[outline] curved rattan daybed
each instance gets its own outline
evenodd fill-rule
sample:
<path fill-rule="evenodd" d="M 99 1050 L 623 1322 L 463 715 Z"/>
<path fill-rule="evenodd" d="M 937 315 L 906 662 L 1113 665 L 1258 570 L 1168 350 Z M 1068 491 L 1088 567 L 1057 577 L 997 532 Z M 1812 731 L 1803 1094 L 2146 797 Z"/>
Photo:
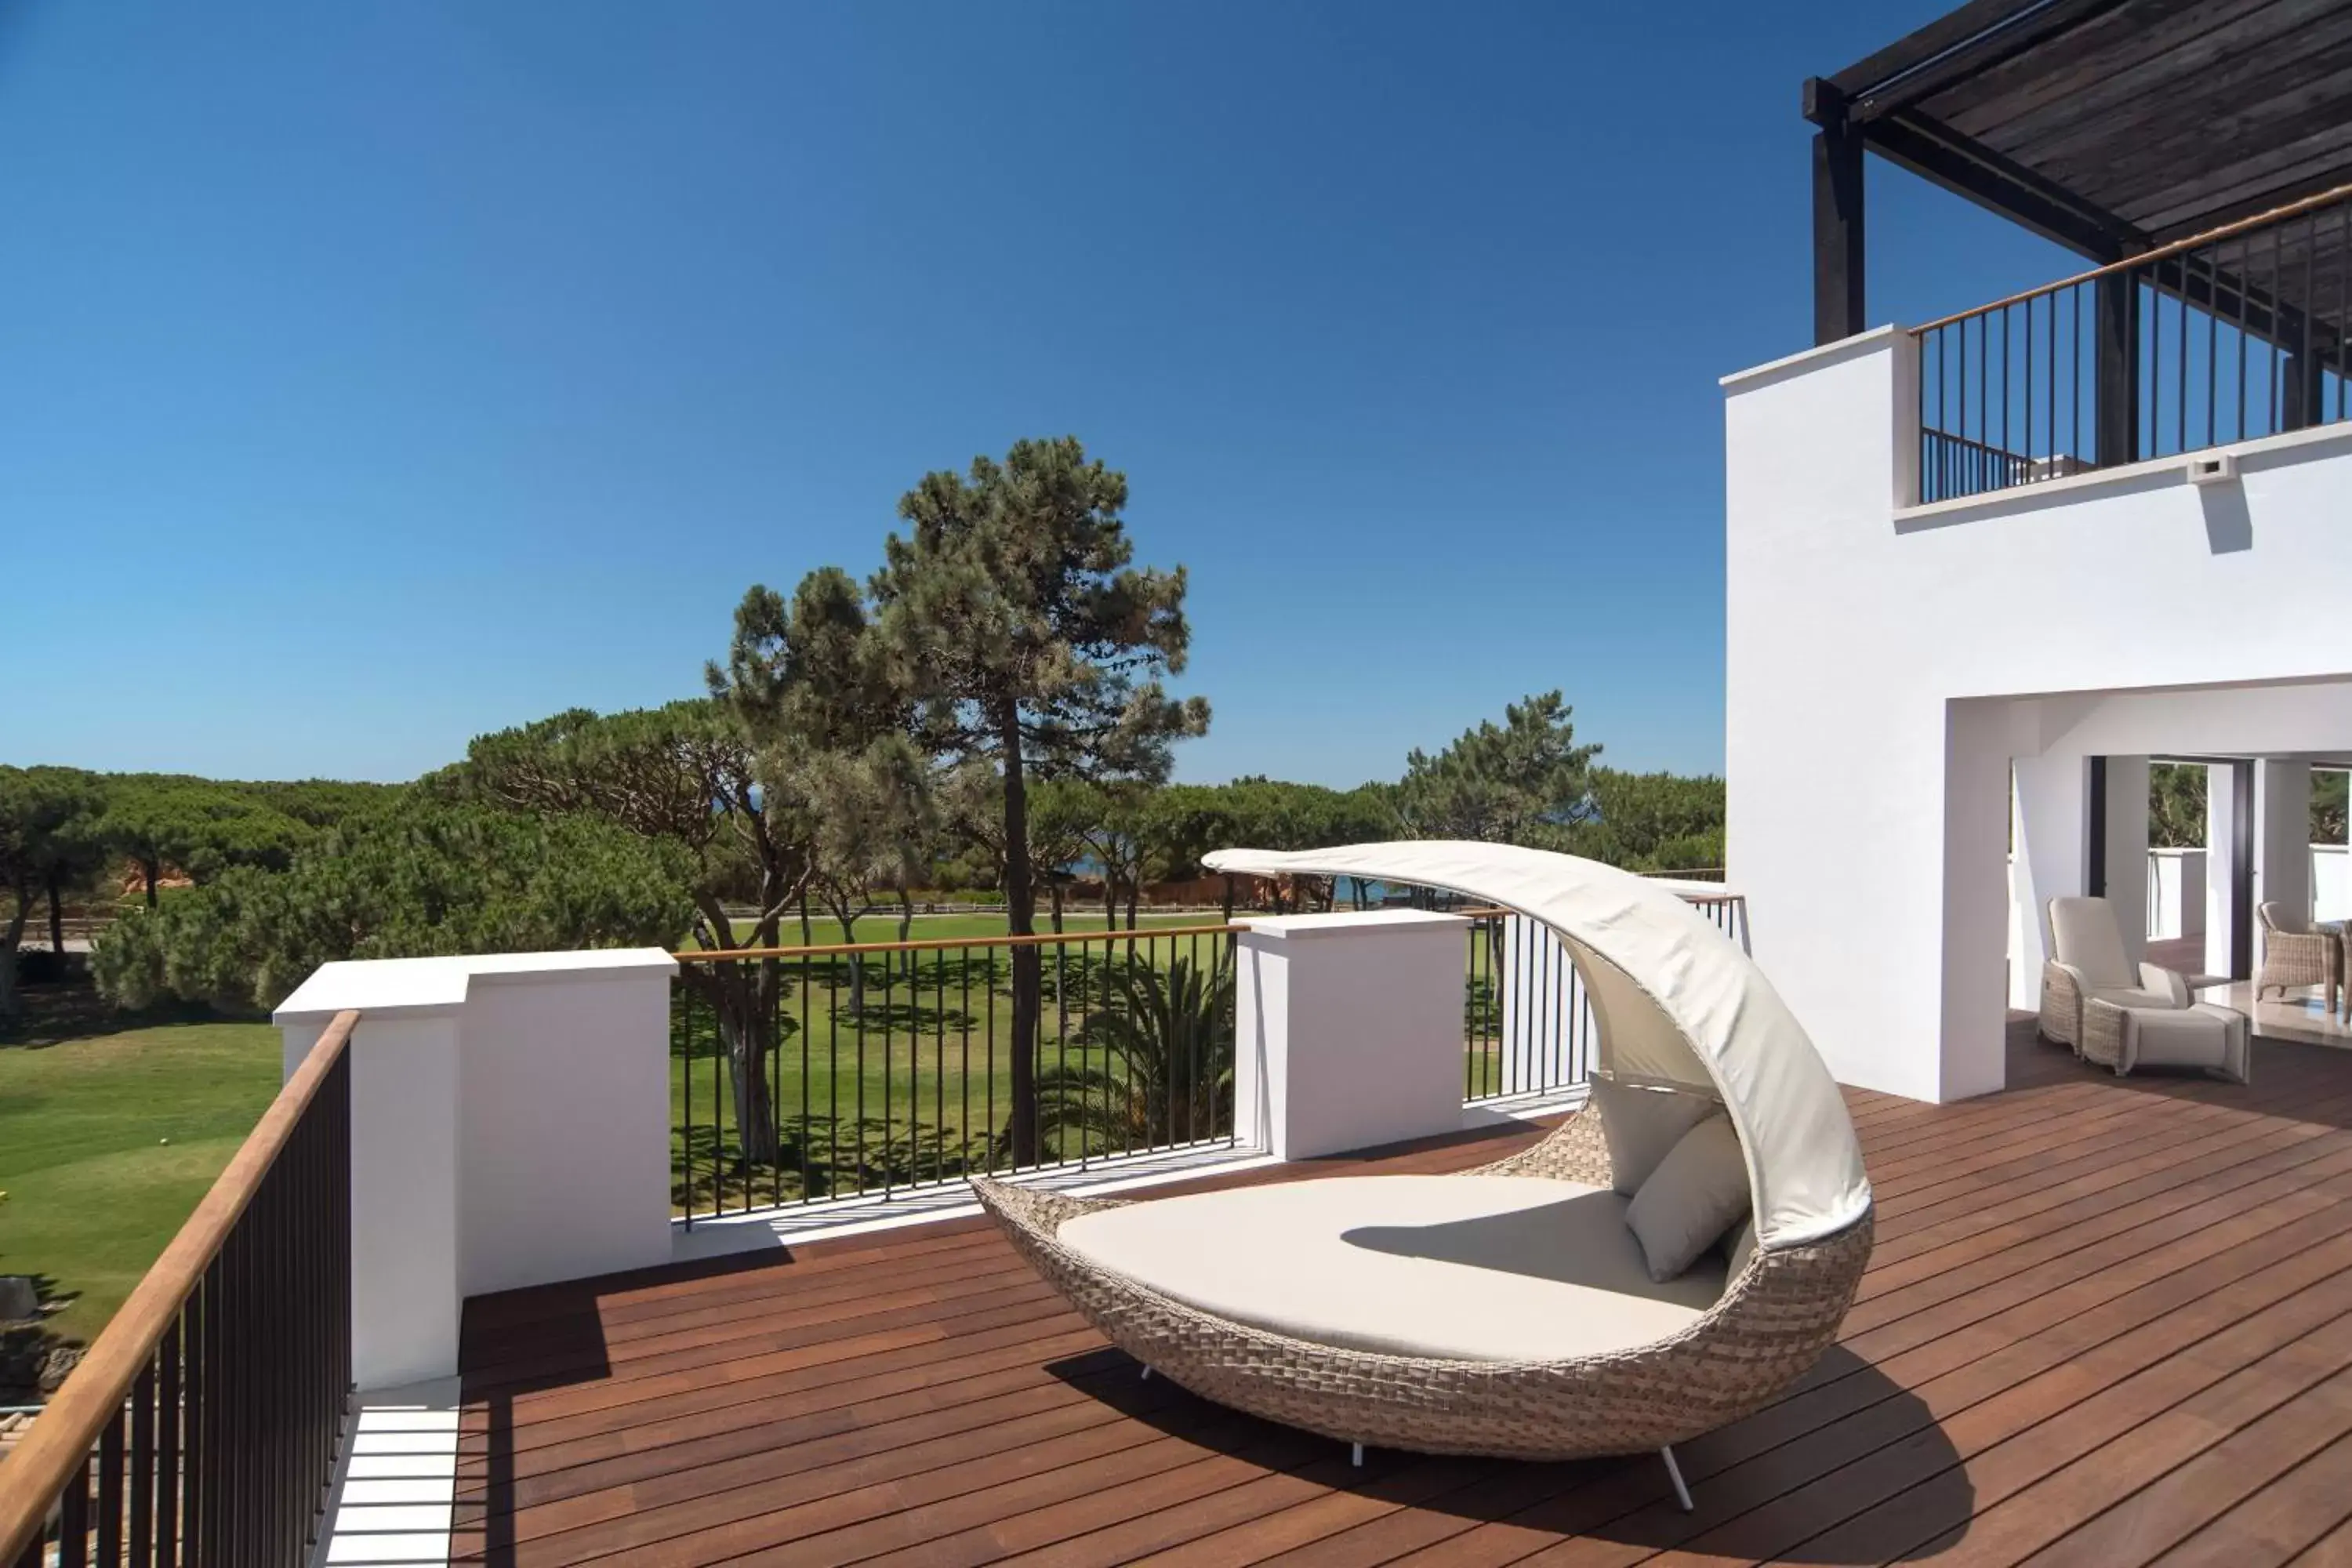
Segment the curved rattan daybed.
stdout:
<path fill-rule="evenodd" d="M 1126 1205 L 974 1180 L 977 1195 L 1030 1262 L 1117 1346 L 1204 1398 L 1359 1446 L 1543 1460 L 1662 1450 L 1733 1420 L 1765 1405 L 1809 1369 L 1834 1340 L 1871 1251 L 1872 1198 L 1843 1099 L 1801 1029 L 1754 963 L 1679 897 L 1651 881 L 1575 858 L 1496 845 L 1422 841 L 1281 854 L 1234 850 L 1210 858 L 1212 869 L 1267 875 L 1340 875 L 1445 889 L 1521 913 L 1557 932 L 1591 997 L 1598 1031 L 1595 1098 L 1538 1145 L 1476 1173 L 1488 1188 L 1384 1185 L 1460 1183 L 1464 1177 L 1360 1177 L 1271 1185 Z M 1621 1142 L 1662 1095 L 1700 1097 L 1727 1112 L 1747 1169 L 1751 1223 L 1675 1302 L 1626 1297 L 1630 1318 L 1579 1279 L 1564 1310 L 1541 1313 L 1543 1282 L 1513 1272 L 1517 1252 L 1543 1252 L 1526 1229 L 1499 1231 L 1511 1256 L 1463 1265 L 1417 1255 L 1410 1280 L 1450 1309 L 1412 1332 L 1412 1303 L 1331 1301 L 1328 1281 L 1291 1280 L 1328 1316 L 1386 1316 L 1381 1333 L 1268 1327 L 1290 1320 L 1261 1313 L 1247 1322 L 1215 1305 L 1237 1289 L 1282 1291 L 1284 1269 L 1319 1270 L 1345 1254 L 1333 1246 L 1381 1233 L 1382 1204 L 1423 1210 L 1455 1192 L 1524 1214 L 1592 1216 L 1612 1201 L 1612 1155 L 1604 1104 L 1633 1105 L 1620 1124 Z M 1281 1224 L 1309 1226 L 1334 1203 L 1364 1222 L 1333 1237 L 1328 1225 L 1286 1247 Z M 1249 1233 L 1248 1279 L 1236 1287 L 1226 1240 Z M 1148 1237 L 1154 1252 L 1119 1251 L 1107 1221 Z M 1587 1227 L 1576 1247 L 1606 1252 L 1603 1233 Z M 1626 1341 L 1644 1322 L 1665 1325 L 1656 1338 Z"/>

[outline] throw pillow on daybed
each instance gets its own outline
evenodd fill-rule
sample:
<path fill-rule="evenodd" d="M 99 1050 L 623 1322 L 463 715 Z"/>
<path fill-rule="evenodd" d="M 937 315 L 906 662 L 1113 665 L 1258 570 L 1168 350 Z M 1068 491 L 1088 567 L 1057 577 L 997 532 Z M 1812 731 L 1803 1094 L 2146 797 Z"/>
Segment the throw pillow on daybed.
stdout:
<path fill-rule="evenodd" d="M 1626 1211 L 1626 1222 L 1642 1245 L 1651 1279 L 1663 1283 L 1682 1274 L 1701 1254 L 1716 1245 L 1750 1212 L 1751 1197 L 1743 1154 L 1736 1131 L 1726 1115 L 1717 1114 L 1705 1119 L 1685 1134 L 1644 1181 Z"/>

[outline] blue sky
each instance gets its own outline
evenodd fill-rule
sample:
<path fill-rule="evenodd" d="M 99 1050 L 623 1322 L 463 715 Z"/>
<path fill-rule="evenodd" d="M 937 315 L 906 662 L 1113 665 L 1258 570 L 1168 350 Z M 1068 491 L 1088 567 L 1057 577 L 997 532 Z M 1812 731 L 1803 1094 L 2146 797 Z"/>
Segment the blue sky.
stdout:
<path fill-rule="evenodd" d="M 1617 764 L 1710 771 L 1721 763 L 1721 375 L 1810 341 L 1805 74 L 1834 70 L 1947 7 L 1927 3 L 1604 7 L 1559 4 L 609 4 L 573 0 L 344 0 L 333 5 L 17 0 L 0 31 L 0 571 L 13 655 L 0 694 L 0 760 L 261 776 L 408 777 L 458 755 L 469 735 L 575 705 L 618 709 L 693 693 L 744 587 L 835 562 L 864 575 L 913 481 L 1028 435 L 1075 433 L 1129 478 L 1140 559 L 1191 568 L 1194 657 L 1183 683 L 1216 709 L 1181 777 L 1260 773 L 1344 784 L 1381 776 L 1524 693 L 1559 686 Z M 1917 321 L 2073 270 L 2054 250 L 1881 163 L 1872 167 L 1872 315 Z"/>

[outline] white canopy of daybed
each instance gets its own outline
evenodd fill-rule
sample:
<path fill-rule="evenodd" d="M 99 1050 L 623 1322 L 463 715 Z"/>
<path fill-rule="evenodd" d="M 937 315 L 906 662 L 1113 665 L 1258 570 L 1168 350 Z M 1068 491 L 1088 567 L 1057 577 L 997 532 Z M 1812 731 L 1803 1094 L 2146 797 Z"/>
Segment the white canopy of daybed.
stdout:
<path fill-rule="evenodd" d="M 1859 1147 L 1838 1088 L 1790 1011 L 1754 962 L 1672 887 L 1595 862 L 1532 848 L 1462 841 L 1403 841 L 1286 852 L 1239 849 L 1213 852 L 1203 862 L 1213 872 L 1277 877 L 1339 876 L 1448 890 L 1521 914 L 1555 932 L 1575 964 L 1598 1016 L 1599 1070 L 1622 1082 L 1663 1084 L 1719 1097 L 1740 1135 L 1753 1194 L 1758 1246 L 1769 1250 L 1801 1246 L 1843 1230 L 1868 1211 L 1872 1196 Z"/>

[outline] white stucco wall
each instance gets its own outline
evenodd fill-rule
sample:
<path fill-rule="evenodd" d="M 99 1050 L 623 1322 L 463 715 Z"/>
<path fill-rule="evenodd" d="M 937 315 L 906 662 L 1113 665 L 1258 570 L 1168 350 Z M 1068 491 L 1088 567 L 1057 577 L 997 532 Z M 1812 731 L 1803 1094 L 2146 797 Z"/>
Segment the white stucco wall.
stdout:
<path fill-rule="evenodd" d="M 1278 1159 L 1302 1159 L 1453 1131 L 1462 1126 L 1465 936 L 1472 922 L 1457 916 L 1406 909 L 1254 919 L 1237 940 L 1235 1128 L 1243 1137 Z"/>
<path fill-rule="evenodd" d="M 354 961 L 321 965 L 276 1012 L 289 1075 L 340 1011 L 360 1012 L 352 1040 L 353 1365 L 359 1388 L 380 1389 L 455 1373 L 463 1300 L 471 1295 L 658 1264 L 670 1259 L 669 986 L 677 963 L 659 949 Z"/>
<path fill-rule="evenodd" d="M 2019 762 L 2021 882 L 2037 900 L 2082 887 L 2081 759 L 2095 754 L 2315 750 L 2352 745 L 2352 685 L 2267 685 L 2254 690 L 2151 690 L 2335 680 L 2352 675 L 2352 643 L 2334 617 L 2293 610 L 2352 593 L 2352 427 L 2243 443 L 2236 484 L 2193 488 L 2174 459 L 1959 502 L 1909 508 L 1916 376 L 1909 335 L 1885 329 L 1726 381 L 1728 878 L 1749 898 L 1756 952 L 1843 1080 L 1928 1100 L 1982 1093 L 2001 1084 L 2011 759 Z M 2038 974 L 2040 921 L 2017 933 Z"/>

